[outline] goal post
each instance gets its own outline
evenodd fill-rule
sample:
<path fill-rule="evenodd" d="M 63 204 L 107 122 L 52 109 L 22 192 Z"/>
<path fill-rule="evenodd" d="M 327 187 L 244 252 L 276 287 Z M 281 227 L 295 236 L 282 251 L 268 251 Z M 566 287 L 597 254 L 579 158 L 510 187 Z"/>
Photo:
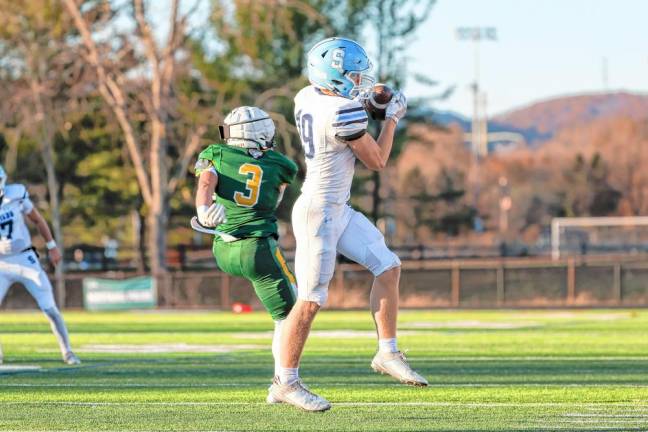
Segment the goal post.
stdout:
<path fill-rule="evenodd" d="M 559 259 L 561 255 L 561 237 L 562 231 L 566 228 L 592 228 L 600 227 L 602 228 L 607 227 L 611 228 L 618 227 L 624 228 L 636 226 L 644 226 L 648 227 L 648 216 L 632 216 L 630 217 L 571 217 L 567 218 L 563 217 L 557 218 L 553 218 L 551 224 L 551 253 L 553 259 Z"/>

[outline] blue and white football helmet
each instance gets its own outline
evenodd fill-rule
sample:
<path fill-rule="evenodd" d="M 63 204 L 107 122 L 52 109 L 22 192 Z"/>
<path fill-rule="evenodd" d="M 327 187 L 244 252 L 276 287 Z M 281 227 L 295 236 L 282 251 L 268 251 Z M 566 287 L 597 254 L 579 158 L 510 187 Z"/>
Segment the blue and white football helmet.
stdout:
<path fill-rule="evenodd" d="M 307 57 L 308 63 L 308 78 L 312 85 L 318 88 L 328 90 L 340 96 L 351 99 L 370 91 L 376 80 L 371 76 L 372 64 L 362 46 L 353 40 L 337 37 L 332 37 L 324 40 L 316 44 L 309 52 Z"/>
<path fill-rule="evenodd" d="M 6 185 L 7 179 L 7 175 L 2 165 L 0 165 L 0 197 L 4 195 L 4 190 Z"/>

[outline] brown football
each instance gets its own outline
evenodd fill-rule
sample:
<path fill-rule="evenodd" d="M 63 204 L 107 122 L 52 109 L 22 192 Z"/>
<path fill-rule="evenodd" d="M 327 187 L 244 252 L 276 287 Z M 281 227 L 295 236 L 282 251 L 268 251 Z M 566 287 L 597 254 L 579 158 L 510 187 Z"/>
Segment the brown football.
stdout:
<path fill-rule="evenodd" d="M 365 99 L 364 103 L 367 113 L 375 120 L 385 120 L 385 111 L 394 94 L 393 90 L 385 84 L 377 83 L 379 84 L 374 85 L 373 89 L 368 98 Z"/>

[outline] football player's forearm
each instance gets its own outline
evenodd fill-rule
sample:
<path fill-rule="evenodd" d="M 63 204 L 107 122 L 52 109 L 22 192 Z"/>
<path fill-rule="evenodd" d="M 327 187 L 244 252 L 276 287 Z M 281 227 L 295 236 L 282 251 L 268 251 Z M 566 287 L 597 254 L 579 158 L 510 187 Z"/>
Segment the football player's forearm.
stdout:
<path fill-rule="evenodd" d="M 49 242 L 53 240 L 53 236 L 48 224 L 47 223 L 44 219 L 41 219 L 41 221 L 38 225 L 38 230 L 40 234 L 46 242 Z"/>
<path fill-rule="evenodd" d="M 27 215 L 29 220 L 35 224 L 38 231 L 45 241 L 45 242 L 49 242 L 53 240 L 53 236 L 49 227 L 46 221 L 39 212 L 35 208 Z"/>
<path fill-rule="evenodd" d="M 196 208 L 206 205 L 207 206 L 211 205 L 213 201 L 213 196 L 217 183 L 217 176 L 210 172 L 203 172 L 199 177 L 198 188 L 197 188 L 195 204 L 196 204 Z"/>
<path fill-rule="evenodd" d="M 390 156 L 393 145 L 395 131 L 396 127 L 396 123 L 388 119 L 384 124 L 380 134 L 376 142 L 380 148 L 382 163 L 383 167 L 386 166 Z"/>

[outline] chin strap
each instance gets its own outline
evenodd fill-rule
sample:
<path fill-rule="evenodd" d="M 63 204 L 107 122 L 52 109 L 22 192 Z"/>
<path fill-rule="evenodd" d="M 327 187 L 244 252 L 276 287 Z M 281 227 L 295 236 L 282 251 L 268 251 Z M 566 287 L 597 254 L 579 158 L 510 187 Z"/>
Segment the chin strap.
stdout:
<path fill-rule="evenodd" d="M 265 152 L 261 150 L 255 149 L 249 149 L 248 153 L 254 158 L 257 159 L 261 158 L 264 154 Z"/>

